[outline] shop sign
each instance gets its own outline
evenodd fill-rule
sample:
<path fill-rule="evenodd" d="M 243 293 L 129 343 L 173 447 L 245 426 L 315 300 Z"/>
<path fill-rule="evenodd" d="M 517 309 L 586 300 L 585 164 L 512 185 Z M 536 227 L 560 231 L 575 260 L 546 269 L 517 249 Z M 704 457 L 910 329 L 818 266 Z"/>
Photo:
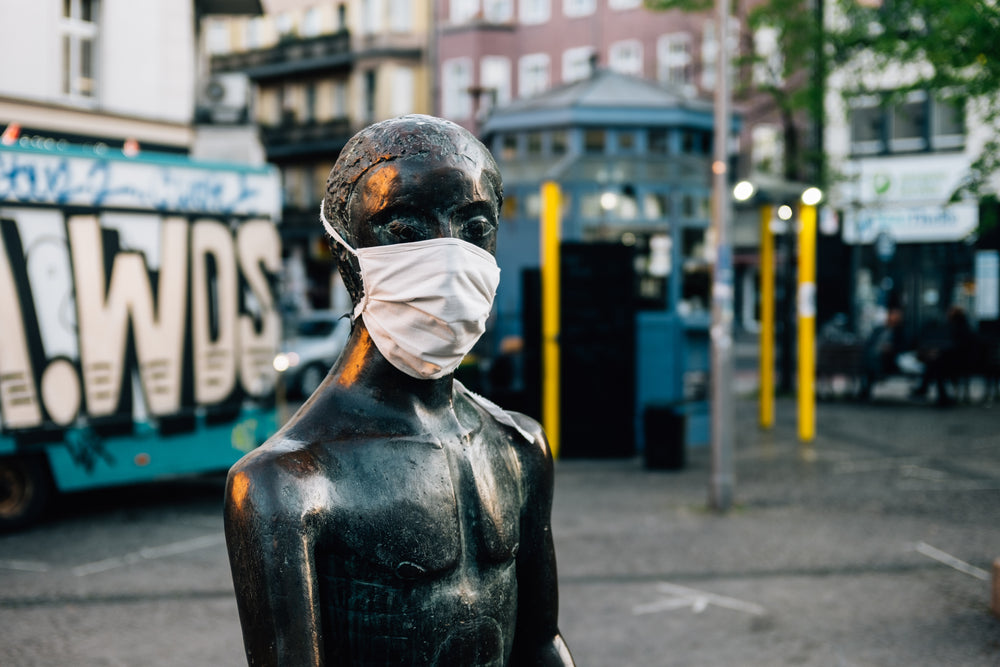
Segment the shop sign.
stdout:
<path fill-rule="evenodd" d="M 913 157 L 867 159 L 858 161 L 859 170 L 860 200 L 862 204 L 901 202 L 912 204 L 919 202 L 930 203 L 943 203 L 948 201 L 961 182 L 968 169 L 968 161 L 963 155 L 949 156 L 935 155 L 932 161 Z"/>
<path fill-rule="evenodd" d="M 845 212 L 845 223 L 843 227 L 843 240 L 850 244 L 873 244 L 881 233 L 887 234 L 897 243 L 948 242 L 961 240 L 976 230 L 978 223 L 978 206 L 974 203 L 960 203 L 948 206 L 898 206 L 874 208 L 865 208 Z"/>

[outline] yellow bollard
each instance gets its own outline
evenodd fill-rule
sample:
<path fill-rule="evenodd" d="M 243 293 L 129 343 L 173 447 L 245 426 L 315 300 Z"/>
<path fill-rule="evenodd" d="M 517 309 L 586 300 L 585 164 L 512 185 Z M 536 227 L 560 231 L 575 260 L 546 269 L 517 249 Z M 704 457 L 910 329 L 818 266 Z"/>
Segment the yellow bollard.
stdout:
<path fill-rule="evenodd" d="M 760 206 L 760 273 L 761 325 L 759 339 L 760 352 L 759 357 L 759 422 L 761 428 L 770 429 L 774 424 L 774 344 L 775 322 L 775 276 L 774 235 L 770 225 L 774 207 L 768 204 Z"/>
<path fill-rule="evenodd" d="M 554 458 L 559 454 L 560 419 L 560 351 L 559 344 L 560 322 L 560 286 L 561 192 L 557 183 L 549 181 L 542 184 L 541 193 L 540 245 L 541 249 L 542 317 L 543 398 L 542 403 L 543 425 Z"/>
<path fill-rule="evenodd" d="M 798 434 L 801 442 L 808 443 L 813 440 L 815 433 L 815 332 L 816 306 L 816 239 L 817 217 L 815 205 L 801 204 L 800 211 L 798 289 L 797 293 L 798 347 Z"/>

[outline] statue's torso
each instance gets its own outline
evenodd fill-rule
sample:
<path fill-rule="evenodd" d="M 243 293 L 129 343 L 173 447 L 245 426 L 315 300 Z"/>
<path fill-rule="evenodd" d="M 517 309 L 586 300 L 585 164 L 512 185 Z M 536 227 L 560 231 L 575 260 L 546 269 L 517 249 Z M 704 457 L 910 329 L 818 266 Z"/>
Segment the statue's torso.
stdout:
<path fill-rule="evenodd" d="M 443 444 L 414 439 L 375 440 L 354 448 L 338 449 L 334 458 L 324 464 L 335 467 L 329 492 L 333 518 L 318 541 L 316 560 L 323 625 L 323 640 L 328 664 L 373 665 L 408 665 L 481 667 L 505 664 L 510 653 L 517 605 L 515 562 L 518 546 L 522 495 L 517 455 L 501 432 L 478 430 Z"/>

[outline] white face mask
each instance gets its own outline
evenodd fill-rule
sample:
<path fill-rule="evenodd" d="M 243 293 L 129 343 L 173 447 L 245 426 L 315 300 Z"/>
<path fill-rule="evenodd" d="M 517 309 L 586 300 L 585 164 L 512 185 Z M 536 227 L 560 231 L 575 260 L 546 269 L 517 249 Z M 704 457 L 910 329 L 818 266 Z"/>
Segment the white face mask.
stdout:
<path fill-rule="evenodd" d="M 397 369 L 417 379 L 438 379 L 453 372 L 484 332 L 499 280 L 500 271 L 493 256 L 486 250 L 458 238 L 440 238 L 421 241 L 354 249 L 350 247 L 325 218 L 321 209 L 320 217 L 328 233 L 358 258 L 364 291 L 363 297 L 354 309 L 354 318 L 361 316 L 378 350 Z"/>

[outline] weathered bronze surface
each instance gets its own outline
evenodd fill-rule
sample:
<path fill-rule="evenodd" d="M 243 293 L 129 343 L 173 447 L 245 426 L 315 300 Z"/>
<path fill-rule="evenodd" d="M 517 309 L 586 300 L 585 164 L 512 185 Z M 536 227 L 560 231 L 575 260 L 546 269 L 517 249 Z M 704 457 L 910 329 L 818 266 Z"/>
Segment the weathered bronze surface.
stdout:
<path fill-rule="evenodd" d="M 321 386 L 277 434 L 230 470 L 225 510 L 226 534 L 248 661 L 252 665 L 399 665 L 430 666 L 573 665 L 573 660 L 558 630 L 556 565 L 550 526 L 553 483 L 553 460 L 539 423 L 517 413 L 508 413 L 532 440 L 492 415 L 449 375 L 431 381 L 408 376 L 385 361 L 359 317 L 346 349 Z M 498 170 L 490 154 L 471 134 L 449 122 L 425 116 L 406 116 L 369 127 L 349 142 L 331 173 L 323 205 L 325 216 L 354 249 L 444 237 L 458 237 L 494 253 L 502 191 Z M 340 249 L 341 271 L 356 303 L 364 291 L 354 257 Z"/>

